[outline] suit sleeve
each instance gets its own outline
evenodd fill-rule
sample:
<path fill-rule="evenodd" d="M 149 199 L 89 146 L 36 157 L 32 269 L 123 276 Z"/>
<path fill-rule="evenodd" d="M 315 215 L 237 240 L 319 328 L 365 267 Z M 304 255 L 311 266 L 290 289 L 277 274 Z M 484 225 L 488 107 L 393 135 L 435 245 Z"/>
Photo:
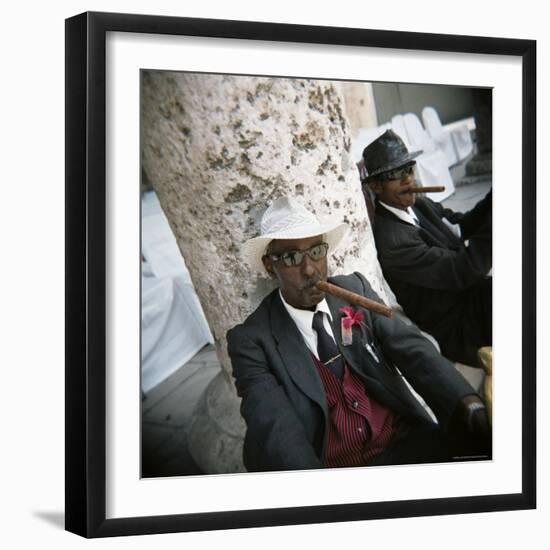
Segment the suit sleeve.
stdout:
<path fill-rule="evenodd" d="M 227 335 L 229 355 L 231 359 L 237 392 L 242 399 L 241 413 L 247 425 L 247 431 L 245 447 L 245 466 L 250 470 L 296 470 L 324 467 L 308 439 L 302 424 L 282 386 L 270 369 L 266 354 L 260 345 L 247 336 L 245 327 L 241 325 L 229 331 Z"/>
<path fill-rule="evenodd" d="M 460 225 L 462 238 L 465 240 L 473 238 L 477 235 L 484 232 L 491 232 L 492 212 L 492 190 L 490 190 L 483 199 L 480 200 L 472 209 L 465 213 L 455 212 L 450 209 L 445 208 L 439 203 L 434 201 L 430 201 L 433 207 L 438 213 L 440 217 L 445 218 L 452 223 Z"/>
<path fill-rule="evenodd" d="M 492 217 L 492 190 L 487 193 L 487 195 L 477 203 L 471 210 L 463 214 L 460 223 L 463 239 L 475 239 L 480 233 L 491 233 Z"/>
<path fill-rule="evenodd" d="M 407 325 L 395 316 L 391 319 L 371 312 L 373 330 L 383 350 L 384 354 L 399 370 L 414 389 L 426 402 L 436 416 L 441 426 L 445 429 L 448 425 L 460 401 L 466 396 L 475 394 L 473 388 L 448 360 L 444 358 L 415 325 Z M 362 283 L 364 295 L 374 300 L 381 301 L 368 282 L 361 274 L 356 273 Z"/>
<path fill-rule="evenodd" d="M 432 200 L 425 196 L 424 200 L 428 202 L 441 218 L 446 218 L 450 223 L 455 224 L 460 224 L 463 218 L 464 218 L 464 214 L 460 212 L 456 212 L 451 209 L 443 207 L 440 203 Z"/>
<path fill-rule="evenodd" d="M 471 287 L 486 277 L 492 266 L 492 244 L 491 231 L 486 227 L 477 234 L 471 238 L 467 246 L 458 251 L 436 246 L 429 246 L 421 237 L 416 228 L 402 230 L 392 240 L 392 246 L 379 257 L 386 275 L 397 280 L 412 283 L 422 287 L 444 290 L 460 291 Z M 486 225 L 490 227 L 490 220 L 486 220 Z"/>

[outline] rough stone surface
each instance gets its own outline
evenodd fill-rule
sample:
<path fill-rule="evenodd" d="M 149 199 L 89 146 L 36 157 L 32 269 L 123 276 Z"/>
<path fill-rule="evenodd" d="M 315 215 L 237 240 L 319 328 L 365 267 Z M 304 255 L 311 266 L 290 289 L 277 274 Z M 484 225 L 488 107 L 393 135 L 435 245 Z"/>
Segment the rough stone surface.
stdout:
<path fill-rule="evenodd" d="M 239 412 L 239 408 L 235 406 L 235 399 L 226 373 L 221 371 L 212 381 L 202 396 L 193 414 L 191 424 L 188 448 L 194 460 L 205 473 L 237 473 L 245 471 L 242 455 L 245 427 L 244 422 Z"/>

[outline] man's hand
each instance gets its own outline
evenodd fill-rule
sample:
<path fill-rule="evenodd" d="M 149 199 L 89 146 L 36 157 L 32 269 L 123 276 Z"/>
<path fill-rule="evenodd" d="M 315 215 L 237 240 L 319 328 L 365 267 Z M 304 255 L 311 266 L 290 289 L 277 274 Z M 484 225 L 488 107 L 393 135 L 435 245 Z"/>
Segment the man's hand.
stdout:
<path fill-rule="evenodd" d="M 484 456 L 491 457 L 492 449 L 492 432 L 486 408 L 479 396 L 475 395 L 470 395 L 463 398 L 458 405 L 455 411 L 449 430 L 455 454 L 458 456 Z"/>
<path fill-rule="evenodd" d="M 463 398 L 461 404 L 463 411 L 462 413 L 467 431 L 473 434 L 484 436 L 490 436 L 491 430 L 487 413 L 486 407 L 478 396 L 473 395 Z"/>

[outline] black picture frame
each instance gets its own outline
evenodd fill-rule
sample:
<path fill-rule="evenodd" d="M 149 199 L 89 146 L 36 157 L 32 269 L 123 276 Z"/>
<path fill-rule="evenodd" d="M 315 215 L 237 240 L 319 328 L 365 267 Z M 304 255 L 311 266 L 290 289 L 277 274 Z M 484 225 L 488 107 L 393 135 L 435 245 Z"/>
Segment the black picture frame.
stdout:
<path fill-rule="evenodd" d="M 104 13 L 84 13 L 66 20 L 66 512 L 66 529 L 84 537 L 99 537 L 314 523 L 527 509 L 536 507 L 536 192 L 536 41 L 525 40 L 249 22 Z M 523 286 L 522 291 L 522 490 L 518 493 L 480 496 L 301 507 L 106 519 L 106 412 L 106 156 L 105 147 L 106 125 L 106 33 L 110 31 L 335 45 L 344 45 L 426 51 L 438 51 L 516 56 L 522 61 L 522 265 Z"/>

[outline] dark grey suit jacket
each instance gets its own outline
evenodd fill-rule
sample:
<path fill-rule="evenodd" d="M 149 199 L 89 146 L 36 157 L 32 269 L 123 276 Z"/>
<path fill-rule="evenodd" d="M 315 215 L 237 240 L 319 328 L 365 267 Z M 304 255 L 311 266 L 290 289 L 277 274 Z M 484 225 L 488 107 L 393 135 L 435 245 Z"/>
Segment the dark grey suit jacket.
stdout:
<path fill-rule="evenodd" d="M 323 385 L 311 355 L 296 326 L 288 314 L 277 290 L 266 297 L 257 309 L 244 322 L 227 332 L 228 348 L 238 393 L 242 399 L 241 412 L 247 425 L 244 449 L 244 461 L 248 471 L 321 468 L 328 423 L 328 411 Z M 354 306 L 363 313 L 365 322 L 374 336 L 382 361 L 378 364 L 365 349 L 366 342 L 358 327 L 353 327 L 353 344 L 341 347 L 341 307 L 351 305 L 328 294 L 327 299 L 333 318 L 333 330 L 340 349 L 349 367 L 363 381 L 368 395 L 412 422 L 431 422 L 430 418 L 407 387 L 396 367 L 433 410 L 442 428 L 446 428 L 460 399 L 474 393 L 470 385 L 416 328 Z M 335 284 L 379 301 L 364 276 L 356 274 L 329 279 Z"/>

